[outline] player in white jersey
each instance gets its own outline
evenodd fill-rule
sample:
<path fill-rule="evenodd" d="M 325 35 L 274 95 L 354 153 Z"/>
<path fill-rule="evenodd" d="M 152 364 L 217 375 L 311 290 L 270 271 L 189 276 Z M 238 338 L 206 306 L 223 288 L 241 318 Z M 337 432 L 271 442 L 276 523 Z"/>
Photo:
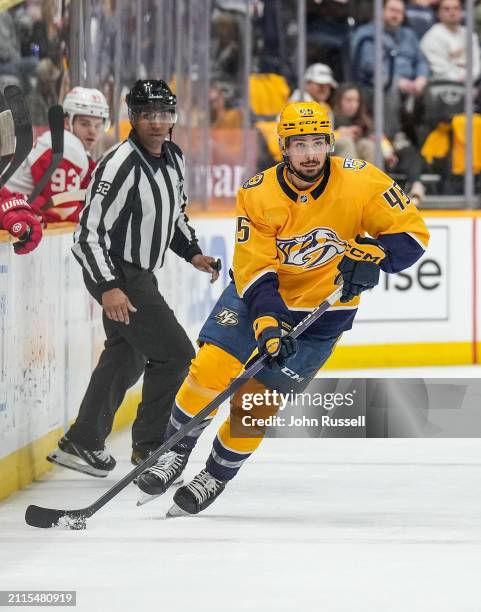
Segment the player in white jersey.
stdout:
<path fill-rule="evenodd" d="M 42 217 L 44 222 L 78 221 L 83 205 L 82 190 L 86 189 L 96 164 L 92 158 L 91 153 L 101 134 L 109 128 L 109 108 L 103 94 L 99 90 L 76 87 L 66 95 L 63 104 L 65 116 L 64 151 L 62 160 L 42 192 L 31 204 L 35 212 Z M 24 163 L 8 182 L 7 186 L 11 191 L 30 194 L 49 166 L 52 157 L 51 144 L 51 135 L 48 130 L 38 138 L 35 146 Z"/>

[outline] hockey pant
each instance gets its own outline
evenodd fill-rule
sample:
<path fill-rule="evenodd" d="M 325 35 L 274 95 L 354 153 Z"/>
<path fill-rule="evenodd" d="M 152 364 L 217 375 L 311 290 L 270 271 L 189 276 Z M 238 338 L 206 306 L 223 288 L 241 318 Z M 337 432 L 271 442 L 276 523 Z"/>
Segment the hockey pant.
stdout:
<path fill-rule="evenodd" d="M 276 413 L 279 407 L 273 405 L 255 406 L 247 412 L 241 405 L 244 394 L 263 393 L 266 389 L 265 385 L 254 379 L 250 379 L 232 395 L 230 402 L 230 415 L 220 427 L 214 440 L 212 449 L 206 463 L 207 470 L 216 478 L 223 480 L 230 480 L 236 475 L 240 468 L 261 443 L 265 432 L 265 427 L 252 427 L 243 425 L 242 419 L 248 414 L 254 420 L 263 419 Z M 166 433 L 165 440 L 170 437 L 192 418 L 229 385 L 232 380 L 242 371 L 243 364 L 223 349 L 211 344 L 204 344 L 191 364 L 188 375 L 177 394 Z M 191 452 L 203 430 L 207 427 L 217 412 L 216 409 L 193 430 L 174 446 L 173 450 L 180 453 Z"/>

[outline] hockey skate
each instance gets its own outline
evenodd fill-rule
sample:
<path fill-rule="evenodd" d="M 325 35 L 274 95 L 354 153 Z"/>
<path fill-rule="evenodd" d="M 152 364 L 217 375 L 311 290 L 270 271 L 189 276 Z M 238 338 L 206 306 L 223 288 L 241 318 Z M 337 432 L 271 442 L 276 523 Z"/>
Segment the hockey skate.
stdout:
<path fill-rule="evenodd" d="M 52 463 L 89 475 L 97 477 L 105 477 L 116 467 L 116 462 L 106 449 L 90 450 L 64 436 L 58 443 L 58 448 L 47 456 L 47 460 Z"/>
<path fill-rule="evenodd" d="M 137 485 L 139 489 L 139 497 L 137 502 L 137 506 L 143 505 L 163 494 L 170 486 L 175 484 L 180 485 L 184 481 L 180 477 L 187 463 L 190 453 L 181 454 L 174 451 L 170 451 L 160 456 L 156 463 L 142 473 L 137 479 Z"/>
<path fill-rule="evenodd" d="M 152 451 L 148 451 L 132 450 L 131 461 L 132 465 L 137 466 L 148 458 Z M 171 486 L 179 486 L 183 484 L 184 480 L 181 476 L 173 482 Z M 136 485 L 138 480 L 136 477 L 133 481 L 133 484 Z M 143 504 L 138 504 L 141 505 Z"/>
<path fill-rule="evenodd" d="M 217 479 L 204 469 L 188 484 L 181 487 L 177 490 L 173 498 L 174 504 L 167 513 L 167 518 L 197 514 L 214 502 L 217 497 L 221 494 L 228 482 Z"/>

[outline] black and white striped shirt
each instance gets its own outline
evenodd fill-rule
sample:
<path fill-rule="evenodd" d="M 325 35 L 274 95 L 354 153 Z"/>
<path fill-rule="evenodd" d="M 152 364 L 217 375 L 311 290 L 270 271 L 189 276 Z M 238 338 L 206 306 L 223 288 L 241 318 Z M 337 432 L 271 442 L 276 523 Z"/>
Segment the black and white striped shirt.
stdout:
<path fill-rule="evenodd" d="M 196 254 L 201 253 L 193 228 L 189 226 L 185 210 L 187 198 L 184 192 L 185 161 L 180 147 L 169 141 L 164 142 L 162 155 L 158 158 L 151 155 L 141 146 L 133 131 L 130 137 L 105 155 L 95 170 L 86 195 L 86 204 L 74 237 L 73 253 L 82 266 L 102 292 L 120 285 L 114 261 L 116 257 L 133 264 L 140 268 L 152 271 L 163 265 L 166 250 L 169 246 L 174 252 L 188 261 Z"/>

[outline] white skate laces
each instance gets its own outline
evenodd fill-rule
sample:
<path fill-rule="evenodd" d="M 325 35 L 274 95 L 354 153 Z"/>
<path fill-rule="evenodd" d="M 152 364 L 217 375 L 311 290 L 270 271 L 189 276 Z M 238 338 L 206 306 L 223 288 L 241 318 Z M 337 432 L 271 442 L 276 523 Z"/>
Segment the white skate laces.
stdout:
<path fill-rule="evenodd" d="M 169 451 L 160 457 L 155 464 L 145 471 L 160 478 L 166 483 L 176 475 L 177 471 L 182 464 L 184 456 L 174 451 Z"/>
<path fill-rule="evenodd" d="M 94 456 L 99 460 L 103 462 L 108 462 L 111 460 L 111 456 L 109 452 L 108 452 L 106 448 L 99 450 L 91 451 Z"/>
<path fill-rule="evenodd" d="M 216 494 L 218 490 L 223 488 L 224 483 L 214 477 L 206 470 L 202 470 L 186 487 L 196 498 L 200 505 L 209 498 Z"/>

